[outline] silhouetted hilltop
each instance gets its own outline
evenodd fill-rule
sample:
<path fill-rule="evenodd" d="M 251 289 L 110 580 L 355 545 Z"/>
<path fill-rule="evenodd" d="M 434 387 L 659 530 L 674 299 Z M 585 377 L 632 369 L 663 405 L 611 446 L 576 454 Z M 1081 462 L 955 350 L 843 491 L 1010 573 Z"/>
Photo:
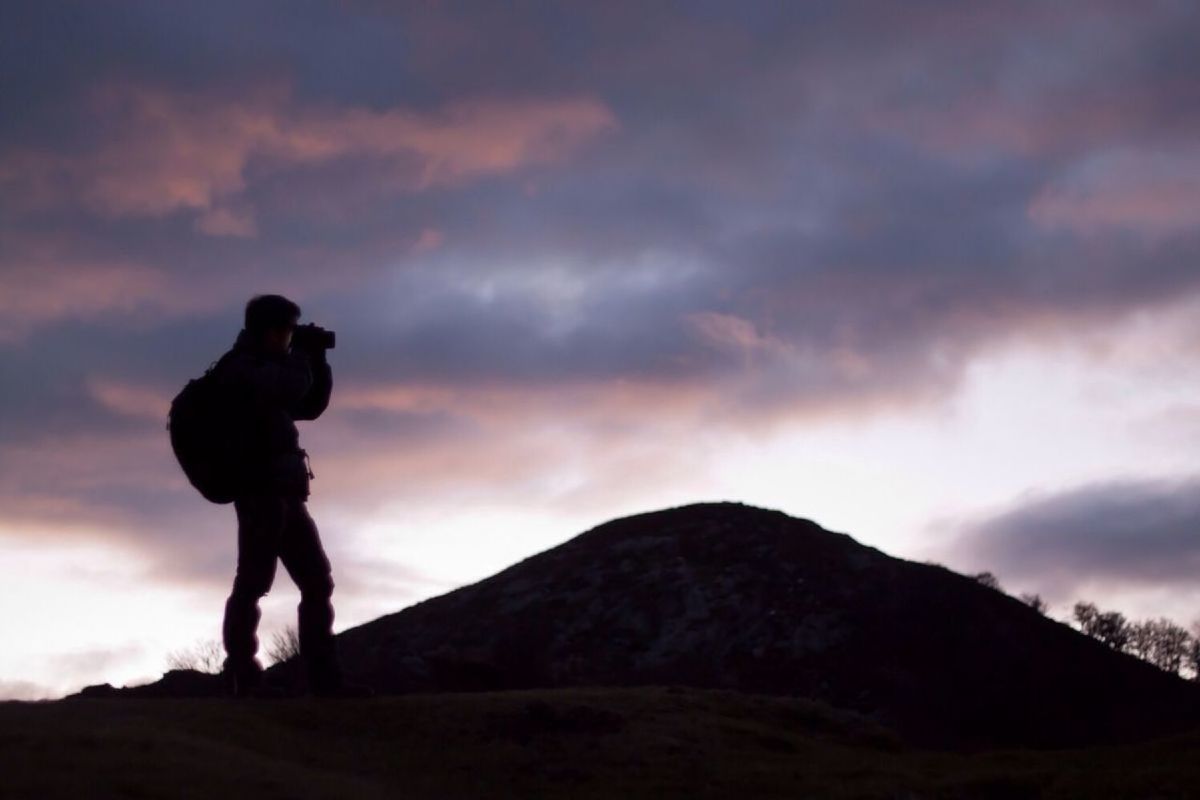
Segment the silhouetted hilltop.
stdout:
<path fill-rule="evenodd" d="M 895 558 L 803 519 L 737 502 L 694 504 L 611 520 L 488 578 L 341 633 L 339 641 L 347 673 L 385 693 L 465 691 L 593 686 L 675 685 L 807 698 L 867 716 L 916 744 L 968 748 L 1083 745 L 1140 739 L 1200 727 L 1200 687 L 1093 640 L 994 589 L 942 567 Z M 79 696 L 194 697 L 220 694 L 218 677 L 173 671 L 154 684 L 133 688 L 89 687 Z M 289 682 L 295 663 L 271 668 L 274 680 Z"/>
<path fill-rule="evenodd" d="M 894 558 L 806 520 L 736 502 L 694 504 L 612 520 L 488 578 L 353 629 L 339 636 L 345 663 L 357 677 L 386 692 L 612 685 L 675 684 L 812 698 L 872 716 L 917 742 L 955 746 L 1061 745 L 1130 739 L 1170 732 L 1200 723 L 1200 688 L 1098 643 L 1003 594 L 942 567 Z"/>

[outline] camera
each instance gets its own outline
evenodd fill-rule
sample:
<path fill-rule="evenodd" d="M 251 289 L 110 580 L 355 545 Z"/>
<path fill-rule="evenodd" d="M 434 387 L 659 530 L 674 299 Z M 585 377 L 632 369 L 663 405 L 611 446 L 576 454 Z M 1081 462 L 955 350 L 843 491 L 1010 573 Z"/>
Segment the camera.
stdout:
<path fill-rule="evenodd" d="M 322 350 L 335 349 L 335 333 L 311 323 L 296 326 L 293 332 L 292 341 L 293 346 L 306 350 Z"/>

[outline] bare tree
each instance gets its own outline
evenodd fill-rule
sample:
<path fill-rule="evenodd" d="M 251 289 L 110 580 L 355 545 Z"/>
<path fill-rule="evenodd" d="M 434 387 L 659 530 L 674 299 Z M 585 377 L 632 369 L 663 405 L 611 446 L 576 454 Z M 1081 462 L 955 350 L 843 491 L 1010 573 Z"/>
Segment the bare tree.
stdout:
<path fill-rule="evenodd" d="M 284 663 L 299 655 L 300 651 L 300 643 L 298 631 L 294 626 L 288 626 L 282 631 L 277 632 L 272 636 L 270 644 L 266 647 L 266 654 L 272 663 Z"/>
<path fill-rule="evenodd" d="M 998 591 L 1003 591 L 997 577 L 989 571 L 984 571 L 971 576 L 975 580 L 982 585 Z"/>
<path fill-rule="evenodd" d="M 1163 670 L 1177 674 L 1181 671 L 1192 641 L 1190 635 L 1186 629 L 1165 618 L 1161 618 L 1153 623 L 1155 632 L 1153 644 L 1152 662 Z"/>
<path fill-rule="evenodd" d="M 1115 611 L 1101 612 L 1093 603 L 1080 601 L 1075 604 L 1073 615 L 1082 632 L 1100 641 L 1114 649 L 1123 652 L 1128 648 L 1130 636 L 1130 626 L 1124 615 L 1120 612 Z"/>
<path fill-rule="evenodd" d="M 170 670 L 191 670 L 211 674 L 218 674 L 223 670 L 224 656 L 224 650 L 221 642 L 214 639 L 206 639 L 198 642 L 191 647 L 173 651 L 167 657 L 167 665 Z"/>
<path fill-rule="evenodd" d="M 1020 600 L 1038 612 L 1044 615 L 1047 613 L 1048 607 L 1045 601 L 1036 593 L 1024 593 L 1020 595 Z"/>
<path fill-rule="evenodd" d="M 1192 679 L 1196 681 L 1200 681 L 1200 619 L 1192 623 L 1192 638 L 1191 643 L 1188 649 L 1187 660 L 1192 672 Z"/>
<path fill-rule="evenodd" d="M 1134 655 L 1142 659 L 1153 663 L 1153 659 L 1156 635 L 1156 624 L 1151 620 L 1145 620 L 1130 625 L 1129 651 Z"/>
<path fill-rule="evenodd" d="M 1094 604 L 1089 602 L 1079 601 L 1074 605 L 1073 612 L 1073 618 L 1079 626 L 1080 631 L 1087 635 L 1096 637 L 1096 622 L 1100 613 L 1098 609 Z"/>
<path fill-rule="evenodd" d="M 1097 638 L 1115 650 L 1123 652 L 1127 650 L 1129 638 L 1129 626 L 1125 617 L 1120 611 L 1101 612 L 1097 621 Z"/>

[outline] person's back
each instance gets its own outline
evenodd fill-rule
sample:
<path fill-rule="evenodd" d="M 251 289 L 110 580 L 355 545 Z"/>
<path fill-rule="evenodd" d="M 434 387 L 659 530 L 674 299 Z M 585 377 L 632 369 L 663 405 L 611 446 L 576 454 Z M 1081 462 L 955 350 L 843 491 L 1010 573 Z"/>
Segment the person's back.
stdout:
<path fill-rule="evenodd" d="M 245 325 L 232 349 L 220 360 L 220 379 L 234 400 L 238 412 L 230 422 L 244 438 L 244 456 L 239 476 L 240 489 L 234 501 L 238 524 L 238 568 L 224 612 L 223 639 L 227 655 L 223 673 L 232 694 L 250 694 L 261 684 L 262 667 L 256 656 L 258 648 L 257 628 L 260 617 L 258 602 L 272 586 L 277 562 L 281 560 L 300 591 L 299 630 L 301 656 L 306 665 L 310 689 L 316 694 L 333 694 L 343 687 L 333 634 L 332 573 L 315 524 L 306 507 L 312 475 L 294 420 L 316 420 L 328 406 L 332 387 L 332 372 L 319 341 L 292 342 L 301 309 L 278 294 L 253 297 L 246 307 Z"/>

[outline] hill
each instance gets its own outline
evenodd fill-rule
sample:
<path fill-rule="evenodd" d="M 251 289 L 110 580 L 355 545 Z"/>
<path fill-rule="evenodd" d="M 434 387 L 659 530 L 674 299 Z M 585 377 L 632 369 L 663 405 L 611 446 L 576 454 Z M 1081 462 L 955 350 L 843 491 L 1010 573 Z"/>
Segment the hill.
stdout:
<path fill-rule="evenodd" d="M 0 798 L 95 798 L 161 797 L 206 799 L 423 798 L 499 797 L 592 799 L 715 797 L 950 800 L 989 798 L 1079 799 L 1195 797 L 1200 781 L 1200 736 L 1096 749 L 965 754 L 911 749 L 860 717 L 803 700 L 709 690 L 647 687 L 628 689 L 572 689 L 408 696 L 338 701 L 291 700 L 87 699 L 38 703 L 0 703 Z"/>
<path fill-rule="evenodd" d="M 1128 740 L 1183 730 L 1200 722 L 1200 688 L 1096 642 L 1026 606 L 1018 600 L 942 567 L 895 558 L 804 519 L 739 503 L 701 503 L 614 519 L 481 581 L 344 632 L 339 639 L 346 664 L 357 677 L 386 692 L 489 690 L 546 687 L 674 684 L 808 698 L 871 716 L 915 743 L 952 747 L 1059 746 Z"/>
<path fill-rule="evenodd" d="M 339 643 L 348 674 L 386 694 L 673 685 L 807 699 L 868 717 L 914 745 L 944 748 L 1059 747 L 1128 742 L 1200 728 L 1200 687 L 1125 654 L 1118 653 L 998 591 L 940 566 L 896 558 L 804 519 L 741 503 L 700 503 L 614 519 L 478 582 L 341 633 Z M 134 688 L 88 687 L 86 697 L 176 697 L 220 694 L 218 679 L 175 671 L 157 683 Z M 297 685 L 297 663 L 271 668 L 273 680 Z"/>

